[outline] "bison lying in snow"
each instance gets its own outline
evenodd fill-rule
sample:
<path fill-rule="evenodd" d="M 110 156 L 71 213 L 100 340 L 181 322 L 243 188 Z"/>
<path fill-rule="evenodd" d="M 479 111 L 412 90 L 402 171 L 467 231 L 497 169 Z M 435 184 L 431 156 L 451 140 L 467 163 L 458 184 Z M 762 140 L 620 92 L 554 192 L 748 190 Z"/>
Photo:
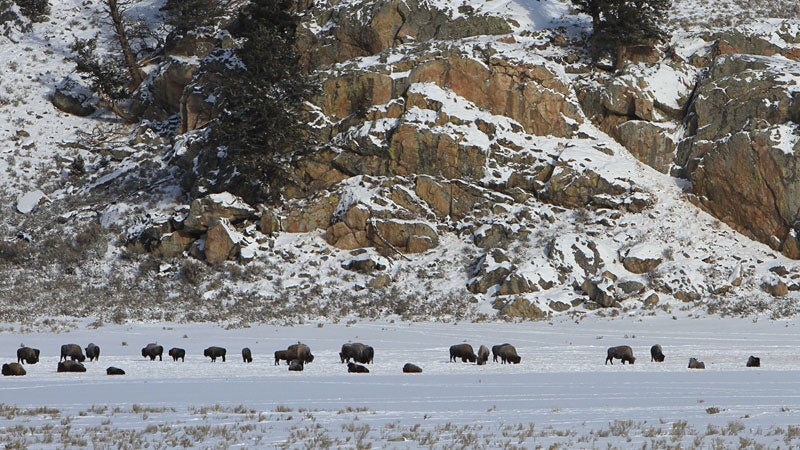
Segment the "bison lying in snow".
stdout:
<path fill-rule="evenodd" d="M 161 362 L 162 360 L 163 350 L 163 346 L 153 343 L 149 343 L 146 347 L 142 348 L 141 355 L 146 358 L 149 357 L 151 361 L 154 361 L 157 356 Z"/>
<path fill-rule="evenodd" d="M 356 364 L 352 362 L 351 362 L 349 363 L 348 364 L 348 373 L 369 373 L 369 369 L 366 367 L 362 365 Z"/>
<path fill-rule="evenodd" d="M 36 364 L 39 361 L 40 351 L 41 350 L 28 347 L 22 347 L 17 350 L 17 353 L 18 363 Z"/>
<path fill-rule="evenodd" d="M 705 366 L 703 362 L 699 361 L 695 358 L 690 358 L 688 366 L 689 369 L 705 369 Z"/>
<path fill-rule="evenodd" d="M 422 368 L 414 364 L 410 363 L 406 363 L 403 367 L 403 373 L 422 373 Z"/>
<path fill-rule="evenodd" d="M 3 364 L 2 367 L 2 372 L 1 372 L 3 376 L 22 376 L 26 375 L 26 371 L 21 364 L 12 362 L 12 363 Z"/>
<path fill-rule="evenodd" d="M 92 343 L 90 343 L 85 349 L 86 353 L 86 357 L 90 360 L 88 361 L 96 360 L 94 361 L 99 361 L 100 349 L 100 347 Z"/>
<path fill-rule="evenodd" d="M 750 356 L 747 361 L 746 366 L 747 367 L 760 367 L 760 357 Z"/>
<path fill-rule="evenodd" d="M 288 370 L 291 371 L 303 371 L 304 369 L 304 365 L 302 361 L 298 359 L 294 359 L 290 361 L 289 360 L 288 365 L 289 365 Z"/>
<path fill-rule="evenodd" d="M 122 369 L 115 367 L 112 366 L 107 368 L 107 375 L 125 375 L 125 371 Z"/>
<path fill-rule="evenodd" d="M 185 362 L 185 356 L 186 352 L 184 349 L 180 348 L 172 348 L 168 351 L 168 355 L 172 357 L 175 362 L 179 359 L 180 359 Z"/>
<path fill-rule="evenodd" d="M 226 349 L 221 347 L 216 346 L 212 346 L 204 350 L 204 357 L 210 357 L 212 362 L 215 362 L 218 357 L 221 357 L 223 362 L 227 361 L 226 360 Z"/>
<path fill-rule="evenodd" d="M 473 363 L 477 361 L 477 357 L 472 346 L 468 344 L 458 344 L 450 347 L 449 351 L 450 353 L 450 362 L 455 362 L 457 358 L 461 358 L 462 362 L 471 362 Z"/>
<path fill-rule="evenodd" d="M 516 349 L 513 345 L 505 343 L 501 345 L 497 348 L 496 355 L 500 357 L 502 365 L 503 364 L 509 363 L 518 364 L 521 362 L 521 357 L 517 353 Z"/>
<path fill-rule="evenodd" d="M 485 365 L 488 360 L 489 354 L 489 350 L 485 345 L 481 345 L 478 352 L 477 357 L 477 364 L 480 365 Z"/>
<path fill-rule="evenodd" d="M 253 359 L 252 357 L 251 350 L 248 348 L 243 348 L 242 351 L 243 362 L 248 363 L 252 363 Z"/>
<path fill-rule="evenodd" d="M 61 346 L 61 350 L 60 361 L 69 358 L 73 361 L 78 360 L 76 361 L 82 362 L 86 359 L 80 346 L 76 344 L 66 344 Z"/>
<path fill-rule="evenodd" d="M 665 358 L 664 353 L 663 355 L 662 347 L 658 344 L 652 346 L 650 351 L 651 353 L 651 362 L 664 362 Z"/>
<path fill-rule="evenodd" d="M 633 355 L 632 347 L 625 345 L 622 346 L 610 347 L 607 351 L 607 357 L 605 362 L 607 365 L 610 361 L 613 366 L 613 359 L 621 359 L 622 363 L 628 362 L 630 364 L 634 364 L 636 358 Z"/>
<path fill-rule="evenodd" d="M 57 368 L 57 372 L 86 372 L 86 368 L 80 362 L 72 360 L 59 362 Z"/>

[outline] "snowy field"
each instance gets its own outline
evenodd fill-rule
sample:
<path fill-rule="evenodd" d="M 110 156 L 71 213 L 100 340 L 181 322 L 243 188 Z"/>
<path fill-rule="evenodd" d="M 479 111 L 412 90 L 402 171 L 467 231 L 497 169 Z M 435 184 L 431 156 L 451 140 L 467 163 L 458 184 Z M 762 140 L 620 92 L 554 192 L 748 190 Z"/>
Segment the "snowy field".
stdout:
<path fill-rule="evenodd" d="M 95 448 L 170 448 L 174 447 L 225 448 L 538 448 L 678 448 L 781 447 L 800 446 L 800 367 L 796 322 L 662 316 L 571 319 L 564 317 L 551 322 L 474 324 L 404 323 L 311 324 L 293 327 L 261 327 L 227 330 L 212 325 L 138 324 L 79 329 L 59 334 L 2 332 L 0 339 L 6 362 L 15 361 L 15 350 L 21 343 L 43 350 L 40 364 L 26 366 L 28 376 L 0 379 L 0 441 L 14 448 L 45 448 L 91 445 Z M 490 362 L 485 366 L 448 362 L 448 346 L 463 342 L 477 346 L 511 342 L 523 358 L 518 366 Z M 74 342 L 84 347 L 91 341 L 101 346 L 100 362 L 87 363 L 87 374 L 56 374 L 60 344 Z M 337 355 L 342 342 L 361 341 L 377 349 L 369 374 L 347 374 Z M 316 358 L 302 373 L 289 373 L 286 365 L 274 366 L 272 353 L 300 340 L 309 345 Z M 186 363 L 141 359 L 141 347 L 154 340 L 168 349 L 175 346 L 187 349 Z M 607 346 L 630 344 L 637 358 L 636 365 L 603 365 Z M 228 348 L 228 361 L 212 363 L 201 356 L 204 348 L 213 344 Z M 650 363 L 649 347 L 657 342 L 664 347 L 665 363 Z M 423 374 L 401 374 L 403 363 L 413 362 L 423 367 Z M 706 362 L 706 371 L 686 369 L 690 356 Z M 239 351 L 246 346 L 253 350 L 254 363 L 243 364 Z M 126 376 L 108 377 L 104 369 L 113 365 L 128 371 Z M 744 368 L 749 354 L 761 357 L 762 368 Z"/>

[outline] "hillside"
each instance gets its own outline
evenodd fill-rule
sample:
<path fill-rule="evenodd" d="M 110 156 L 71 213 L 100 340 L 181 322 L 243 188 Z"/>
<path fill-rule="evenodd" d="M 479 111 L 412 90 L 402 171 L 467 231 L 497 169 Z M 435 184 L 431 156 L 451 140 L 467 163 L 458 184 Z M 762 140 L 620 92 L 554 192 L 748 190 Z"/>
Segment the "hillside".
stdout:
<path fill-rule="evenodd" d="M 596 66 L 586 48 L 592 21 L 561 0 L 425 1 L 348 0 L 299 5 L 303 23 L 298 50 L 323 89 L 310 106 L 319 145 L 292 155 L 291 178 L 280 205 L 247 204 L 227 193 L 206 193 L 197 174 L 209 171 L 193 146 L 215 114 L 214 55 L 207 46 L 229 51 L 233 41 L 220 29 L 169 40 L 160 1 L 136 1 L 124 14 L 150 29 L 151 54 L 141 62 L 148 78 L 132 98 L 142 120 L 128 125 L 102 107 L 81 117 L 53 107 L 55 93 L 83 96 L 76 105 L 99 105 L 71 62 L 71 42 L 101 34 L 100 45 L 111 45 L 111 32 L 99 2 L 53 0 L 47 21 L 5 23 L 0 41 L 0 193 L 5 210 L 0 216 L 0 321 L 60 327 L 76 316 L 111 321 L 215 321 L 231 326 L 361 318 L 447 320 L 540 319 L 556 314 L 671 314 L 680 309 L 696 314 L 796 316 L 800 289 L 796 160 L 800 114 L 800 23 L 795 2 L 674 1 L 670 16 L 671 43 L 630 58 L 618 71 L 601 61 Z"/>

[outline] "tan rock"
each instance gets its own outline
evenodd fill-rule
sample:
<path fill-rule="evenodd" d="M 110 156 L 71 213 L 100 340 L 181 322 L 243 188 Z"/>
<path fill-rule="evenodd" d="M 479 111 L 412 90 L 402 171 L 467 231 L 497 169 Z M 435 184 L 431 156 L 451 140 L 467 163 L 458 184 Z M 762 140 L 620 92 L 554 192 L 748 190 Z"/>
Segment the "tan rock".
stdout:
<path fill-rule="evenodd" d="M 536 305 L 533 304 L 528 300 L 524 298 L 518 298 L 509 303 L 504 303 L 502 309 L 500 309 L 500 314 L 513 318 L 532 319 L 542 319 L 548 316 L 543 310 Z"/>
<path fill-rule="evenodd" d="M 209 264 L 217 264 L 235 258 L 240 249 L 239 243 L 240 239 L 238 233 L 234 230 L 226 219 L 221 219 L 217 224 L 211 227 L 208 231 L 206 239 L 204 252 L 206 260 Z"/>
<path fill-rule="evenodd" d="M 153 253 L 158 257 L 171 258 L 181 256 L 189 247 L 194 240 L 193 238 L 180 231 L 175 231 L 162 237 L 159 245 Z"/>
<path fill-rule="evenodd" d="M 218 194 L 211 194 L 201 198 L 196 199 L 191 203 L 189 212 L 184 222 L 184 228 L 189 233 L 199 233 L 207 230 L 221 219 L 226 219 L 233 223 L 237 223 L 250 218 L 254 218 L 256 214 L 256 210 L 251 207 L 240 198 L 228 193 L 222 193 Z"/>
<path fill-rule="evenodd" d="M 363 205 L 355 205 L 348 210 L 344 219 L 344 223 L 352 230 L 367 230 L 367 223 L 371 214 L 368 208 Z"/>
<path fill-rule="evenodd" d="M 263 213 L 261 218 L 259 222 L 259 228 L 261 232 L 266 235 L 271 235 L 280 231 L 280 218 L 277 213 L 277 212 L 271 209 L 266 209 Z"/>

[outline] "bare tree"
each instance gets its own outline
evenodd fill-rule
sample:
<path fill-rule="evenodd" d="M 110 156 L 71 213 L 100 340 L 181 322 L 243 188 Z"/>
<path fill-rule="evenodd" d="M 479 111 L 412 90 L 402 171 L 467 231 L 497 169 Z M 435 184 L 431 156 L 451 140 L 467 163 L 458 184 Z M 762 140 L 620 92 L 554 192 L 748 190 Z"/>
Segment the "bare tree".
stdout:
<path fill-rule="evenodd" d="M 130 89 L 133 90 L 141 84 L 144 78 L 142 72 L 139 67 L 135 53 L 132 49 L 126 30 L 126 26 L 118 0 L 103 0 L 107 12 L 112 21 L 114 27 L 115 35 L 120 46 L 131 81 Z M 123 0 L 123 6 L 127 3 Z"/>

